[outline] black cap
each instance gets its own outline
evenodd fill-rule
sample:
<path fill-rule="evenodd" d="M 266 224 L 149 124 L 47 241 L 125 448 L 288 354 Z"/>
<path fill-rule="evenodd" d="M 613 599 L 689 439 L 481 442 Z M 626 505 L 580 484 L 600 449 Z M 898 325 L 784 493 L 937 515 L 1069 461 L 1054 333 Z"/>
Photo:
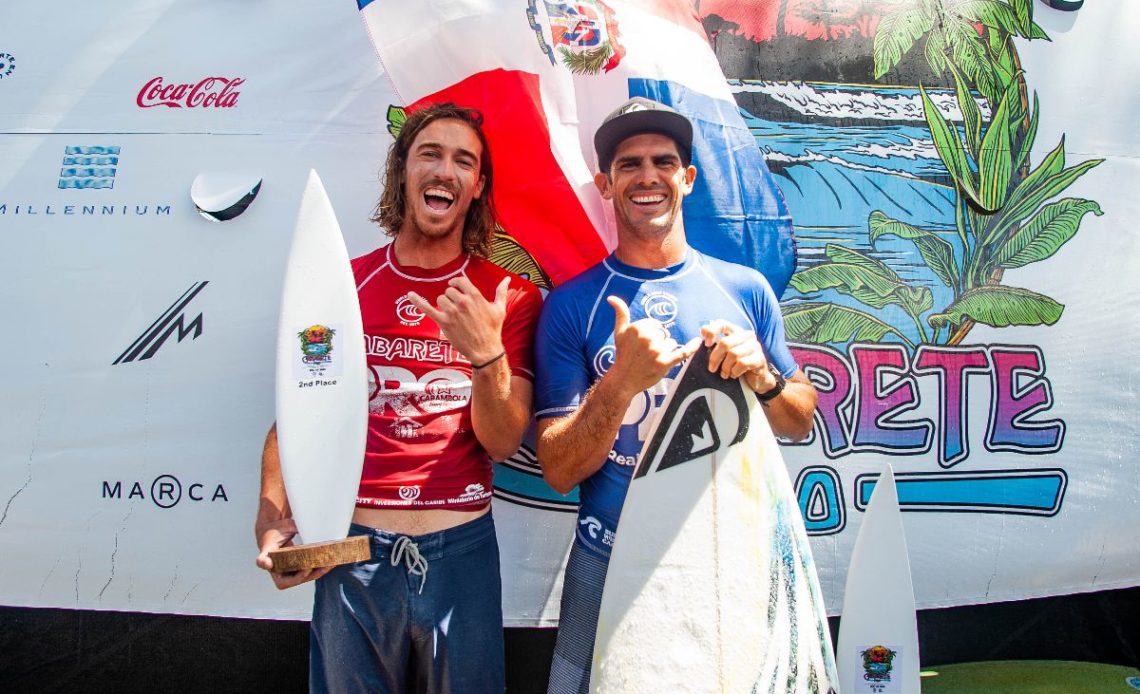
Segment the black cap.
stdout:
<path fill-rule="evenodd" d="M 603 173 L 608 171 L 619 143 L 632 136 L 647 133 L 661 134 L 675 140 L 684 166 L 688 166 L 691 162 L 692 125 L 688 118 L 663 103 L 641 97 L 634 97 L 627 101 L 607 116 L 594 135 L 594 143 L 599 162 L 599 168 Z"/>

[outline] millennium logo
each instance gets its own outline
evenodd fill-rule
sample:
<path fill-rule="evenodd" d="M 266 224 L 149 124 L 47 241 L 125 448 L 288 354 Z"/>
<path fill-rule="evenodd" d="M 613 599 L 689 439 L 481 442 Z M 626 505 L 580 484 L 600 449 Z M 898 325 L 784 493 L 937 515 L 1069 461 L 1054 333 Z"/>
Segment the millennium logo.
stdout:
<path fill-rule="evenodd" d="M 65 150 L 58 186 L 59 189 L 113 189 L 119 158 L 120 146 L 67 146 Z"/>
<path fill-rule="evenodd" d="M 178 343 L 189 335 L 195 340 L 201 335 L 203 328 L 203 315 L 200 311 L 197 316 L 187 322 L 186 306 L 207 286 L 208 281 L 201 281 L 194 284 L 138 337 L 113 363 L 113 365 L 150 359 L 163 345 L 167 339 L 176 334 Z"/>

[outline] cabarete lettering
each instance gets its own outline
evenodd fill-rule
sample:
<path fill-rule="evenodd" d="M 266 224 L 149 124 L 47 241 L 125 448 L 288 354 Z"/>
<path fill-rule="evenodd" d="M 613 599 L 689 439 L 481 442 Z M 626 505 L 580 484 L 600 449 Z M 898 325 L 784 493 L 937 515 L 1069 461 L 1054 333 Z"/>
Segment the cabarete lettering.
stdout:
<path fill-rule="evenodd" d="M 922 456 L 935 449 L 938 466 L 931 471 L 900 473 L 895 477 L 903 511 L 946 511 L 1051 516 L 1059 512 L 1069 479 L 1066 470 L 1054 468 L 986 469 L 950 470 L 966 462 L 970 455 L 968 400 L 990 402 L 983 444 L 987 451 L 1034 455 L 1054 453 L 1062 447 L 1066 429 L 1064 420 L 1045 416 L 1053 403 L 1052 385 L 1046 376 L 1043 352 L 1035 346 L 990 345 L 950 346 L 920 345 L 912 354 L 904 345 L 852 343 L 845 354 L 825 345 L 801 345 L 791 348 L 798 362 L 817 385 L 819 396 L 815 431 L 806 446 L 818 441 L 823 455 L 831 459 L 866 452 L 898 456 Z M 844 529 L 845 492 L 838 469 L 825 465 L 809 465 L 802 470 L 795 485 L 808 534 L 832 534 Z M 853 480 L 850 490 L 857 508 L 865 509 L 878 475 L 860 475 Z M 938 411 L 934 420 L 915 413 Z"/>
<path fill-rule="evenodd" d="M 988 451 L 1012 451 L 1027 454 L 1051 453 L 1061 449 L 1066 424 L 1061 420 L 1039 418 L 1053 404 L 1052 387 L 1045 375 L 1044 355 L 1033 346 L 974 345 L 967 347 L 938 347 L 923 345 L 911 356 L 901 344 L 852 344 L 846 357 L 831 347 L 816 345 L 793 347 L 793 354 L 808 375 L 815 374 L 819 392 L 818 427 L 823 453 L 831 459 L 862 450 L 896 455 L 917 455 L 929 452 L 936 441 L 939 466 L 951 469 L 969 456 L 966 401 L 988 396 L 991 402 L 984 445 Z M 924 393 L 938 402 L 938 420 L 906 415 L 920 408 Z M 925 382 L 931 387 L 919 388 L 920 376 L 934 376 Z M 969 376 L 987 377 L 980 384 Z"/>
<path fill-rule="evenodd" d="M 449 342 L 437 340 L 397 337 L 393 338 L 365 335 L 365 347 L 368 355 L 391 361 L 403 359 L 432 362 L 444 364 L 461 363 L 468 363 L 464 357 L 453 349 Z"/>

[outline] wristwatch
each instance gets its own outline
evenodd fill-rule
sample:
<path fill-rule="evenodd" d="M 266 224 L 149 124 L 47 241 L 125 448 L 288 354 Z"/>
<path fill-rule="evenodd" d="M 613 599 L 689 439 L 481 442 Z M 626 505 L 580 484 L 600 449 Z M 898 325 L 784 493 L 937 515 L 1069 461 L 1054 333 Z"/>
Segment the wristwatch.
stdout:
<path fill-rule="evenodd" d="M 765 403 L 769 402 L 781 394 L 786 385 L 786 380 L 779 370 L 769 362 L 768 369 L 776 381 L 775 386 L 768 391 L 757 395 L 760 402 Z"/>

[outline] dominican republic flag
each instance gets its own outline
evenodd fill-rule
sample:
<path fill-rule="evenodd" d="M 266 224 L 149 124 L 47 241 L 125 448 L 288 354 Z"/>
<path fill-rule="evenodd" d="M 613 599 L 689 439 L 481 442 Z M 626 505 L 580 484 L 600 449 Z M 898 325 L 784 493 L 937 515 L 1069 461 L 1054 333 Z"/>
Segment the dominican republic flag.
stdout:
<path fill-rule="evenodd" d="M 697 185 L 682 209 L 689 243 L 705 253 L 762 270 L 779 296 L 794 270 L 794 244 L 789 211 L 740 114 L 703 29 L 688 0 L 415 0 L 359 0 L 361 15 L 401 104 L 394 104 L 388 119 L 398 128 L 401 107 L 411 110 L 428 103 L 448 101 L 482 110 L 495 167 L 495 196 L 504 232 L 524 249 L 550 284 L 560 284 L 603 258 L 617 244 L 612 208 L 600 198 L 592 181 L 596 166 L 592 135 L 607 114 L 631 96 L 645 96 L 668 104 L 694 121 L 694 163 L 698 169 Z"/>

